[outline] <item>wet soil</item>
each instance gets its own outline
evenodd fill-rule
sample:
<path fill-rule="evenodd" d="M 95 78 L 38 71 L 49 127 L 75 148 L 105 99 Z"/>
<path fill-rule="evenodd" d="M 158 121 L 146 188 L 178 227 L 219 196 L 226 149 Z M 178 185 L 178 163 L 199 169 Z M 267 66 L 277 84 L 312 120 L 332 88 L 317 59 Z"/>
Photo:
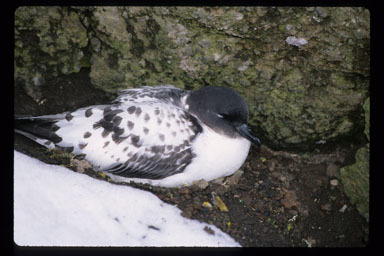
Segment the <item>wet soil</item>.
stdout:
<path fill-rule="evenodd" d="M 116 185 L 131 186 L 152 192 L 162 200 L 180 208 L 184 217 L 200 220 L 214 225 L 230 235 L 244 247 L 365 247 L 368 243 L 369 225 L 352 204 L 344 193 L 342 184 L 338 178 L 340 168 L 350 162 L 359 144 L 347 142 L 343 145 L 331 145 L 326 148 L 309 153 L 293 153 L 272 150 L 264 145 L 258 150 L 252 148 L 246 161 L 240 170 L 232 176 L 208 182 L 199 182 L 195 185 L 179 188 L 165 188 L 133 183 Z M 40 89 L 45 98 L 35 101 L 26 94 L 21 86 L 15 85 L 15 113 L 37 115 L 58 113 L 94 104 L 107 103 L 110 98 L 100 91 L 94 89 L 87 78 L 87 69 L 82 72 L 68 76 L 64 79 L 50 82 L 60 86 L 44 86 Z M 79 172 L 71 163 L 71 157 L 58 151 L 49 151 L 22 136 L 14 134 L 14 146 L 16 150 L 51 164 L 61 164 Z M 111 182 L 108 178 L 87 168 L 84 174 Z M 208 227 L 205 232 L 213 233 Z"/>

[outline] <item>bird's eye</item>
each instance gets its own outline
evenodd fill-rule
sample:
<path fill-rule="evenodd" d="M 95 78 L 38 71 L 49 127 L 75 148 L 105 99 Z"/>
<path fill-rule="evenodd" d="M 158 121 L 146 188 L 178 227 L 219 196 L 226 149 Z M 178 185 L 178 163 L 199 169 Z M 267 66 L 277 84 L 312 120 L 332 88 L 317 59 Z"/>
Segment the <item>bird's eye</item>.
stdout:
<path fill-rule="evenodd" d="M 231 123 L 234 122 L 239 121 L 237 116 L 236 116 L 232 114 L 218 113 L 216 114 L 218 118 L 223 119 L 223 120 Z"/>
<path fill-rule="evenodd" d="M 217 115 L 219 118 L 229 120 L 231 116 L 227 114 L 222 113 L 218 113 Z"/>

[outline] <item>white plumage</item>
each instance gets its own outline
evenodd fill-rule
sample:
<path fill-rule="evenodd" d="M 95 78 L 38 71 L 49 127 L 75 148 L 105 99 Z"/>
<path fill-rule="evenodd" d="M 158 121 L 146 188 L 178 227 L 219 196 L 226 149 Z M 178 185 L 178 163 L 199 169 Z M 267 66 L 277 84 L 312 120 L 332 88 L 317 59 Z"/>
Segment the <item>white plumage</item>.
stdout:
<path fill-rule="evenodd" d="M 197 91 L 185 91 L 168 85 L 162 86 L 123 90 L 114 102 L 108 105 L 97 105 L 79 109 L 73 112 L 56 115 L 51 115 L 36 117 L 19 117 L 16 126 L 18 132 L 47 147 L 57 147 L 76 154 L 81 154 L 92 164 L 95 169 L 106 172 L 116 179 L 126 179 L 163 186 L 178 186 L 191 183 L 195 180 L 203 179 L 208 180 L 232 174 L 241 166 L 247 157 L 251 142 L 258 144 L 259 140 L 251 134 L 247 126 L 248 108 L 244 100 L 238 93 L 231 89 L 223 87 L 205 87 Z"/>

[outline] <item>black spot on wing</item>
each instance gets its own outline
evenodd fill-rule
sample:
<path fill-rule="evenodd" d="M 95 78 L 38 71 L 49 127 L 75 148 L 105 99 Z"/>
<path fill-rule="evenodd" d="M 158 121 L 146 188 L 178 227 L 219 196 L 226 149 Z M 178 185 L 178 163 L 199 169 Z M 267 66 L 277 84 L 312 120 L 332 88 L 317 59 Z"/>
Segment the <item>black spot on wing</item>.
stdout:
<path fill-rule="evenodd" d="M 107 112 L 105 111 L 104 110 L 104 115 L 103 119 L 108 122 L 112 121 L 113 118 L 118 114 L 124 111 L 120 109 L 114 109 L 116 110 L 111 110 Z"/>
<path fill-rule="evenodd" d="M 119 136 L 123 134 L 124 132 L 124 128 L 121 128 L 117 126 L 113 126 L 113 133 L 117 136 Z"/>
<path fill-rule="evenodd" d="M 136 117 L 139 117 L 142 112 L 141 108 L 139 107 L 137 107 L 135 113 Z"/>
<path fill-rule="evenodd" d="M 100 122 L 97 122 L 93 124 L 93 129 L 97 129 L 101 127 L 102 126 L 98 123 Z"/>
<path fill-rule="evenodd" d="M 108 121 L 107 121 L 103 118 L 93 125 L 94 129 L 96 127 L 94 126 L 102 127 L 107 130 L 110 131 L 112 131 L 113 127 L 113 123 Z"/>
<path fill-rule="evenodd" d="M 127 125 L 129 130 L 132 130 L 134 128 L 135 124 L 131 121 L 128 120 Z"/>
<path fill-rule="evenodd" d="M 65 115 L 65 119 L 68 121 L 71 121 L 73 119 L 73 115 L 70 114 L 72 113 L 68 113 Z"/>
<path fill-rule="evenodd" d="M 160 140 L 163 142 L 164 142 L 165 138 L 165 136 L 164 135 L 159 133 L 158 135 Z"/>
<path fill-rule="evenodd" d="M 123 141 L 129 137 L 130 136 L 122 136 L 124 137 L 120 136 L 116 135 L 117 134 L 112 134 L 112 140 L 117 144 L 121 143 Z"/>
<path fill-rule="evenodd" d="M 109 106 L 105 108 L 104 107 L 103 114 L 104 115 L 105 115 L 109 112 L 111 111 L 111 107 Z"/>
<path fill-rule="evenodd" d="M 130 106 L 127 110 L 129 114 L 133 114 L 135 112 L 136 108 L 135 106 Z"/>
<path fill-rule="evenodd" d="M 131 142 L 135 147 L 139 147 L 143 144 L 141 143 L 140 142 L 140 136 L 132 134 L 131 135 Z"/>
<path fill-rule="evenodd" d="M 147 112 L 144 117 L 144 121 L 147 122 L 150 120 L 150 117 Z"/>
<path fill-rule="evenodd" d="M 119 126 L 122 120 L 122 117 L 118 116 L 114 116 L 116 117 L 113 117 L 112 122 L 114 126 Z"/>
<path fill-rule="evenodd" d="M 84 149 L 88 144 L 89 143 L 79 143 L 78 146 L 80 149 Z"/>
<path fill-rule="evenodd" d="M 88 138 L 93 134 L 89 132 L 85 132 L 83 136 L 84 138 Z"/>
<path fill-rule="evenodd" d="M 102 135 L 103 138 L 105 138 L 112 132 L 110 130 L 104 129 L 101 135 Z"/>
<path fill-rule="evenodd" d="M 87 118 L 91 116 L 92 116 L 93 112 L 92 113 L 92 108 L 90 108 L 85 111 L 85 115 Z"/>
<path fill-rule="evenodd" d="M 123 137 L 120 135 L 124 134 L 125 129 L 119 126 L 121 123 L 123 119 L 122 117 L 118 115 L 120 113 L 124 111 L 121 109 L 116 109 L 112 110 L 110 107 L 106 107 L 108 108 L 105 108 L 103 114 L 103 118 L 101 119 L 93 125 L 93 128 L 96 129 L 101 127 L 104 128 L 102 134 L 101 134 L 103 138 L 105 138 L 110 134 L 112 133 L 112 140 L 117 144 L 121 143 L 121 142 L 127 138 L 129 137 L 127 136 L 123 136 Z"/>

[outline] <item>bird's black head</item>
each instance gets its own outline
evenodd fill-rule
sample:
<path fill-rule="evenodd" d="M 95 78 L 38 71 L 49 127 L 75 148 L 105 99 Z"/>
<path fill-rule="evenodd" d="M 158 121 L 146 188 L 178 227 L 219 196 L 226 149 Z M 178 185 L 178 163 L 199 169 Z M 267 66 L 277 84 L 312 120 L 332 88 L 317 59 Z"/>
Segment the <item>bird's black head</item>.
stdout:
<path fill-rule="evenodd" d="M 187 99 L 187 105 L 189 105 L 189 111 L 196 116 L 209 127 L 217 132 L 224 134 L 230 137 L 235 137 L 240 135 L 258 146 L 260 144 L 260 140 L 253 135 L 248 125 L 248 105 L 242 96 L 234 90 L 230 88 L 217 86 L 207 86 L 195 91 L 193 91 Z"/>

